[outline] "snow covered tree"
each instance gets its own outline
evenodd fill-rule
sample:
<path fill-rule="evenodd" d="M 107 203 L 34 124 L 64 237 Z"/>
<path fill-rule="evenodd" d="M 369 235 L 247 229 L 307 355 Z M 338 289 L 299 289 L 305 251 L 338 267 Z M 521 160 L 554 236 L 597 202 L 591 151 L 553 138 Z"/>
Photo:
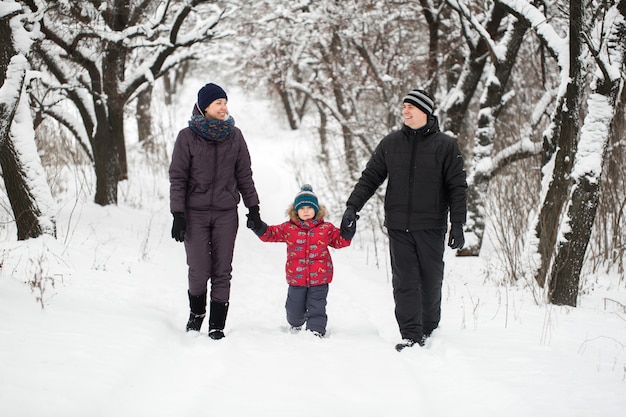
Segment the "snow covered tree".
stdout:
<path fill-rule="evenodd" d="M 448 0 L 448 4 L 458 12 L 460 21 L 468 28 L 464 33 L 470 46 L 461 75 L 456 86 L 448 94 L 449 98 L 444 105 L 444 116 L 448 121 L 446 127 L 461 135 L 471 134 L 462 127 L 462 120 L 466 119 L 470 101 L 476 91 L 482 87 L 482 92 L 472 147 L 472 160 L 468 170 L 468 223 L 466 227 L 466 246 L 457 252 L 462 255 L 477 256 L 481 249 L 487 215 L 484 209 L 489 197 L 488 190 L 491 178 L 501 169 L 517 159 L 526 157 L 535 149 L 533 145 L 523 140 L 514 145 L 499 146 L 502 150 L 496 154 L 498 116 L 514 95 L 509 80 L 529 24 L 524 20 L 507 15 L 503 7 L 495 2 L 486 13 L 485 24 L 478 20 L 473 12 L 466 5 L 455 0 Z M 507 26 L 504 31 L 500 27 L 503 22 Z"/>
<path fill-rule="evenodd" d="M 620 0 L 616 5 L 609 2 L 601 3 L 600 8 L 594 18 L 595 24 L 592 31 L 586 31 L 588 21 L 583 20 L 584 13 L 583 8 L 571 10 L 570 15 L 574 19 L 573 30 L 577 32 L 592 54 L 597 65 L 592 82 L 593 91 L 587 102 L 587 113 L 582 126 L 570 174 L 572 183 L 569 189 L 558 232 L 558 238 L 548 276 L 550 300 L 556 304 L 576 305 L 581 271 L 598 206 L 602 169 L 611 132 L 624 82 L 626 43 L 626 0 Z"/>
<path fill-rule="evenodd" d="M 405 3 L 400 8 L 396 3 L 372 0 L 339 2 L 330 0 L 287 3 L 279 1 L 265 0 L 260 7 L 256 1 L 248 17 L 255 36 L 250 41 L 251 46 L 242 57 L 242 62 L 249 71 L 245 73 L 251 82 L 262 79 L 282 100 L 292 127 L 299 125 L 301 119 L 306 116 L 314 120 L 320 144 L 320 164 L 329 184 L 333 200 L 343 198 L 379 140 L 391 130 L 399 127 L 401 101 L 406 92 L 418 85 L 423 85 L 435 70 L 428 70 L 429 44 L 427 37 L 418 28 L 425 23 L 420 18 L 421 5 L 416 2 Z"/>
<path fill-rule="evenodd" d="M 589 60 L 589 51 L 615 50 L 616 42 L 592 41 L 583 35 L 591 32 L 591 22 L 602 16 L 600 27 L 616 27 L 605 12 L 614 2 L 571 2 L 571 10 L 562 3 L 537 0 L 498 0 L 492 1 L 426 0 L 397 4 L 374 1 L 302 1 L 288 4 L 280 1 L 264 0 L 261 15 L 250 14 L 254 36 L 250 41 L 252 53 L 244 55 L 251 84 L 261 79 L 274 86 L 288 110 L 292 128 L 300 125 L 301 118 L 315 114 L 321 150 L 318 160 L 329 185 L 332 200 L 342 200 L 379 139 L 399 125 L 398 109 L 392 103 L 399 103 L 407 90 L 417 84 L 433 88 L 442 128 L 456 136 L 467 155 L 470 189 L 470 209 L 466 249 L 458 254 L 479 255 L 487 224 L 500 222 L 504 238 L 517 240 L 514 280 L 521 276 L 546 288 L 546 299 L 562 304 L 548 284 L 558 282 L 551 277 L 566 235 L 571 230 L 572 244 L 588 240 L 593 227 L 581 220 L 588 215 L 595 219 L 593 192 L 583 199 L 574 195 L 576 164 L 585 129 L 582 125 L 590 90 L 588 78 L 594 67 L 609 68 Z M 511 218 L 520 222 L 512 230 L 521 231 L 512 237 L 501 218 L 489 218 L 485 205 L 493 209 L 496 193 L 512 199 L 515 191 L 492 188 L 524 181 L 526 199 L 518 206 L 507 205 L 506 210 L 519 209 L 525 212 Z M 373 213 L 362 218 L 375 219 L 381 208 L 382 192 L 369 207 Z M 587 214 L 577 211 L 573 222 L 564 221 L 576 205 Z M 619 199 L 614 218 L 620 218 Z M 582 264 L 585 252 L 577 254 Z M 569 275 L 581 274 L 570 268 Z M 618 61 L 610 54 L 612 64 Z"/>
<path fill-rule="evenodd" d="M 500 0 L 515 15 L 528 21 L 559 63 L 561 82 L 549 129 L 544 133 L 543 150 L 543 185 L 537 217 L 530 225 L 531 236 L 528 255 L 528 270 L 546 291 L 548 301 L 558 304 L 576 305 L 581 270 L 597 209 L 603 160 L 610 135 L 610 127 L 617 110 L 616 104 L 623 81 L 623 62 L 624 34 L 622 1 L 617 7 L 614 2 L 600 3 L 590 10 L 582 2 L 571 2 L 569 12 L 569 31 L 566 37 L 559 36 L 540 11 L 524 1 Z M 579 120 L 584 109 L 585 77 L 591 64 L 586 58 L 585 43 L 593 53 L 598 70 L 593 81 L 594 91 L 588 100 L 587 115 L 582 129 Z M 601 18 L 595 28 L 591 23 L 599 17 Z"/>
<path fill-rule="evenodd" d="M 483 11 L 473 10 L 456 0 L 447 0 L 448 5 L 457 11 L 460 17 L 460 22 L 466 43 L 463 66 L 453 87 L 446 91 L 446 97 L 440 105 L 442 123 L 446 129 L 462 139 L 470 134 L 471 130 L 465 125 L 469 122 L 468 113 L 470 103 L 478 88 L 490 53 L 495 53 L 489 40 L 496 39 L 500 36 L 500 26 L 502 21 L 506 16 L 506 10 L 497 2 L 492 3 Z M 472 31 L 471 27 L 483 29 L 476 33 Z"/>
<path fill-rule="evenodd" d="M 552 116 L 550 129 L 545 133 L 543 155 L 545 169 L 544 178 L 548 185 L 542 192 L 541 205 L 536 223 L 537 252 L 541 259 L 535 277 L 541 286 L 545 285 L 550 266 L 556 253 L 556 245 L 558 238 L 558 231 L 562 221 L 563 210 L 566 205 L 571 181 L 572 164 L 576 154 L 580 128 L 579 120 L 583 98 L 584 79 L 583 81 L 585 63 L 582 58 L 583 5 L 573 1 L 570 5 L 570 21 L 569 36 L 565 40 L 567 47 L 558 51 L 559 60 L 562 69 L 560 94 L 557 98 L 557 105 Z"/>
<path fill-rule="evenodd" d="M 312 75 L 307 69 L 306 43 L 310 35 L 310 25 L 300 16 L 309 12 L 309 2 L 297 2 L 277 5 L 274 0 L 255 1 L 250 14 L 241 20 L 245 36 L 239 37 L 240 47 L 244 52 L 240 60 L 247 70 L 242 82 L 248 87 L 254 87 L 259 81 L 278 97 L 291 129 L 295 130 L 299 128 L 309 100 L 308 95 L 288 87 L 292 80 L 305 84 Z"/>
<path fill-rule="evenodd" d="M 35 16 L 23 12 L 20 4 L 14 1 L 1 1 L 0 6 L 0 89 L 0 164 L 6 190 L 16 223 L 18 240 L 38 237 L 45 233 L 56 237 L 56 224 L 53 201 L 43 168 L 41 164 L 34 139 L 33 123 L 28 103 L 26 88 L 30 75 L 30 68 L 26 57 L 37 29 L 30 33 L 25 27 L 33 28 L 36 21 Z"/>
<path fill-rule="evenodd" d="M 197 58 L 196 45 L 222 36 L 214 30 L 226 11 L 211 0 L 172 1 L 139 0 L 85 1 L 53 1 L 46 2 L 45 10 L 28 1 L 32 8 L 43 14 L 40 27 L 44 37 L 34 48 L 38 61 L 52 76 L 44 79 L 38 93 L 40 114 L 51 117 L 67 128 L 86 149 L 90 149 L 96 175 L 95 203 L 102 205 L 117 204 L 117 183 L 127 177 L 124 125 L 124 108 L 143 85 L 152 82 L 188 60 Z"/>
<path fill-rule="evenodd" d="M 145 145 L 150 143 L 153 134 L 152 129 L 154 121 L 151 112 L 151 106 L 153 87 L 150 83 L 137 94 L 136 105 L 136 113 L 138 133 L 138 141 Z"/>

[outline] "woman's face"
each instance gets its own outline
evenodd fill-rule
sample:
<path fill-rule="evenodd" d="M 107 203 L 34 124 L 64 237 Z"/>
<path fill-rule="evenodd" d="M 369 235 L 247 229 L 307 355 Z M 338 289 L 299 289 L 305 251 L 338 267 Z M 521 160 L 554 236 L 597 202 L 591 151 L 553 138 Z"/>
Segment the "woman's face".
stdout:
<path fill-rule="evenodd" d="M 207 118 L 215 120 L 224 120 L 228 117 L 227 100 L 223 98 L 221 98 L 212 102 L 209 106 L 204 109 L 204 114 Z"/>
<path fill-rule="evenodd" d="M 314 218 L 315 214 L 315 210 L 312 207 L 308 206 L 303 206 L 299 208 L 297 212 L 298 216 L 301 220 L 308 220 Z"/>

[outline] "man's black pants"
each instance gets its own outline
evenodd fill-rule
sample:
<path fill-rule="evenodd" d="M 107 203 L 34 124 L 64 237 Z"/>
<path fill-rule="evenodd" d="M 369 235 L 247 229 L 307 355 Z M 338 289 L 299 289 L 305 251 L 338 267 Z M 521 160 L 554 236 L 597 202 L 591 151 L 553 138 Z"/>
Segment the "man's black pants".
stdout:
<path fill-rule="evenodd" d="M 390 244 L 393 292 L 395 303 L 395 315 L 403 339 L 421 340 L 424 335 L 429 336 L 432 331 L 438 327 L 441 315 L 442 286 L 444 266 L 443 257 L 444 251 L 445 229 L 436 229 L 408 231 L 388 229 Z"/>

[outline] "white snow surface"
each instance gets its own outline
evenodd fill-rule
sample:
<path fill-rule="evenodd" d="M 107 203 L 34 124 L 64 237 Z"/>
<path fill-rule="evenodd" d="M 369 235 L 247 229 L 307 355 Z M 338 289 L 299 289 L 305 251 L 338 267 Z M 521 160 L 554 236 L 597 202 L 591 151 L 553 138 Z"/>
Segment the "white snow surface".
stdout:
<path fill-rule="evenodd" d="M 245 209 L 240 206 L 240 227 L 235 252 L 230 308 L 224 340 L 209 340 L 205 323 L 200 334 L 184 333 L 188 312 L 185 248 L 170 238 L 169 183 L 163 170 L 158 176 L 131 166 L 131 180 L 120 185 L 120 205 L 102 207 L 70 193 L 58 198 L 57 240 L 47 237 L 18 242 L 9 226 L 0 244 L 0 417 L 164 416 L 398 416 L 461 417 L 478 416 L 623 417 L 626 409 L 626 295 L 618 273 L 588 278 L 578 308 L 536 304 L 525 286 L 504 287 L 494 284 L 500 273 L 486 253 L 479 258 L 458 258 L 447 250 L 441 324 L 424 348 L 414 347 L 397 353 L 393 346 L 401 339 L 395 321 L 388 257 L 382 253 L 377 267 L 368 233 L 359 231 L 351 247 L 332 252 L 336 270 L 328 297 L 328 336 L 322 340 L 306 332 L 289 334 L 283 308 L 287 289 L 284 275 L 285 245 L 263 243 L 245 227 Z M 285 221 L 284 211 L 300 187 L 288 160 L 300 161 L 306 171 L 315 173 L 312 152 L 303 133 L 288 130 L 264 100 L 250 100 L 258 95 L 229 91 L 230 109 L 249 144 L 263 219 L 271 225 Z M 185 127 L 191 105 L 183 105 L 177 128 Z M 345 201 L 321 201 L 328 207 L 342 207 Z M 315 189 L 318 178 L 307 178 Z M 131 162 L 136 148 L 128 147 Z M 327 218 L 337 226 L 340 218 Z"/>

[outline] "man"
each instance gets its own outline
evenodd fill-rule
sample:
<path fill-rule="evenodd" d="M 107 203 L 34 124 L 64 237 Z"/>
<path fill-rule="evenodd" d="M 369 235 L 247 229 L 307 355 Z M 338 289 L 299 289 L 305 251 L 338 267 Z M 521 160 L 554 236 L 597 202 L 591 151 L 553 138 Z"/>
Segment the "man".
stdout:
<path fill-rule="evenodd" d="M 355 229 L 358 212 L 384 181 L 388 179 L 384 204 L 385 214 L 385 224 L 389 235 L 395 314 L 403 341 L 395 346 L 398 351 L 416 344 L 423 346 L 426 340 L 439 325 L 441 310 L 441 297 L 444 266 L 443 258 L 445 237 L 449 216 L 452 223 L 448 244 L 453 250 L 464 246 L 463 226 L 466 220 L 466 176 L 461 153 L 455 140 L 440 131 L 437 117 L 433 115 L 434 102 L 424 90 L 414 89 L 404 97 L 402 111 L 404 126 L 382 139 L 372 155 L 347 201 L 341 227 L 345 230 Z"/>

